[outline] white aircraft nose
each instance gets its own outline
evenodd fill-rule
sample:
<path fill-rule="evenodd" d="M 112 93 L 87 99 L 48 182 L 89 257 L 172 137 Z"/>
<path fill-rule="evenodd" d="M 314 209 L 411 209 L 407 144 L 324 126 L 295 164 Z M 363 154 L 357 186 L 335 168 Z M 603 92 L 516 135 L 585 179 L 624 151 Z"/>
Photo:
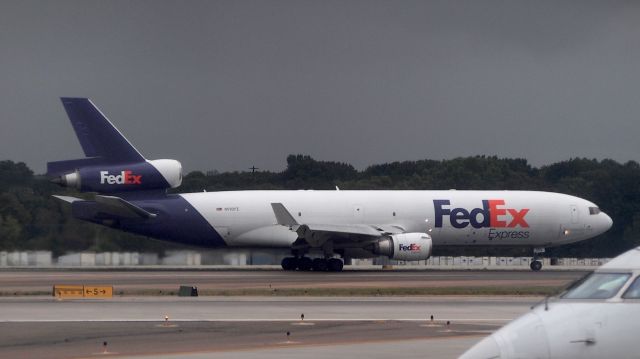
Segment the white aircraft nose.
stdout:
<path fill-rule="evenodd" d="M 610 216 L 603 212 L 602 212 L 598 214 L 596 223 L 595 224 L 594 229 L 596 229 L 597 233 L 597 234 L 601 234 L 609 230 L 612 226 L 613 222 Z"/>
<path fill-rule="evenodd" d="M 479 342 L 469 350 L 462 355 L 459 359 L 480 359 L 501 358 L 501 353 L 500 348 L 493 336 L 488 336 Z"/>
<path fill-rule="evenodd" d="M 462 355 L 459 359 L 515 359 L 530 358 L 549 359 L 549 349 L 546 330 L 540 318 L 535 312 L 530 312 L 506 325 L 488 337 L 479 342 Z"/>
<path fill-rule="evenodd" d="M 609 230 L 612 226 L 613 222 L 610 216 L 609 216 L 605 213 L 603 213 L 605 218 L 605 231 Z"/>

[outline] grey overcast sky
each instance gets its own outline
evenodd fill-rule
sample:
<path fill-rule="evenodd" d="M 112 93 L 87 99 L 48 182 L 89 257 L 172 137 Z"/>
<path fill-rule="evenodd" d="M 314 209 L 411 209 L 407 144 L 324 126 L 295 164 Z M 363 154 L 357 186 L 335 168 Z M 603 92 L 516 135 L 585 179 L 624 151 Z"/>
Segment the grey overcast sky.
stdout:
<path fill-rule="evenodd" d="M 90 97 L 148 159 L 173 158 L 181 161 L 186 170 L 245 170 L 252 165 L 269 170 L 283 170 L 287 154 L 304 153 L 318 159 L 348 162 L 361 169 L 371 164 L 400 160 L 439 159 L 481 154 L 526 158 L 536 166 L 576 157 L 611 158 L 623 162 L 640 158 L 640 1 L 537 0 L 401 1 L 265 1 L 136 1 L 55 1 L 3 0 L 0 6 L 0 158 L 25 162 L 37 172 L 44 172 L 46 162 L 84 156 L 58 99 L 62 96 Z"/>

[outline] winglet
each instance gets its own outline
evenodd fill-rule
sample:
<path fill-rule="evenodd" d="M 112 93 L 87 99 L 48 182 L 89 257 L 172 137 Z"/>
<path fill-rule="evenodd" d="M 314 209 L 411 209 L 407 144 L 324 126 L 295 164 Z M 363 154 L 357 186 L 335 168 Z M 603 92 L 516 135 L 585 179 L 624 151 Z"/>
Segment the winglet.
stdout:
<path fill-rule="evenodd" d="M 271 203 L 275 216 L 276 216 L 277 224 L 290 227 L 298 225 L 297 221 L 294 218 L 284 206 L 282 203 Z"/>

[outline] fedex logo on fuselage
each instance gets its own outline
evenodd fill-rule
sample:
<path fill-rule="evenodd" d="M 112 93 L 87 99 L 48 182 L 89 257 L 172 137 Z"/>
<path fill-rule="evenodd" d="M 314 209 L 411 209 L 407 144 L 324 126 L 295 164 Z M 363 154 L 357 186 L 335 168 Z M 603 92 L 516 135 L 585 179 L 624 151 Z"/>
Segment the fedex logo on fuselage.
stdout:
<path fill-rule="evenodd" d="M 443 217 L 448 215 L 451 226 L 455 228 L 464 228 L 470 225 L 474 228 L 512 228 L 517 226 L 528 229 L 529 225 L 526 221 L 525 217 L 529 211 L 529 208 L 520 209 L 506 208 L 504 200 L 496 199 L 491 200 L 482 200 L 482 208 L 475 208 L 470 211 L 464 208 L 447 208 L 451 205 L 449 200 L 433 200 L 435 215 L 435 227 L 443 227 Z M 511 220 L 507 221 L 507 213 L 511 216 Z"/>
<path fill-rule="evenodd" d="M 118 175 L 110 175 L 108 171 L 100 171 L 100 184 L 122 184 L 126 185 L 137 184 L 137 185 L 142 184 L 141 179 L 142 175 L 134 175 L 132 171 L 125 170 Z"/>

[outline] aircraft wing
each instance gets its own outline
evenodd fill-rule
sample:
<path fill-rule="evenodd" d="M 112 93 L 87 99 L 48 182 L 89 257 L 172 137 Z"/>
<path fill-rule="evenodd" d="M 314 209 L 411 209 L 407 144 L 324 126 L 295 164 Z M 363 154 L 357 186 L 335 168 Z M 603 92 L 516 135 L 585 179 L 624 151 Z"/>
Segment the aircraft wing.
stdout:
<path fill-rule="evenodd" d="M 389 224 L 385 225 L 369 224 L 337 224 L 315 223 L 298 223 L 285 207 L 282 203 L 271 203 L 278 224 L 288 227 L 297 233 L 299 238 L 305 239 L 311 246 L 316 247 L 321 245 L 328 240 L 339 241 L 364 241 L 387 235 L 401 233 L 405 232 L 404 228 L 398 225 Z"/>

